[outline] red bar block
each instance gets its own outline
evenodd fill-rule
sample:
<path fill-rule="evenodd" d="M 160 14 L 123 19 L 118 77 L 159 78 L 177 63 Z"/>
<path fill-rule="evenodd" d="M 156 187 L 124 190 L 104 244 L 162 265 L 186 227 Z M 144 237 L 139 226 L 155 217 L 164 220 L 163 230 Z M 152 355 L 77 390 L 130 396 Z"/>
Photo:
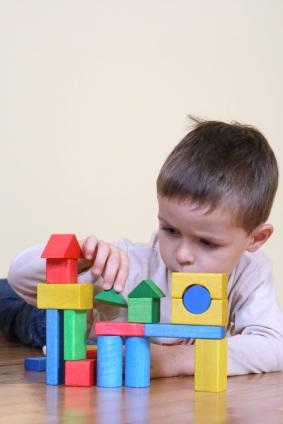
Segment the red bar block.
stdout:
<path fill-rule="evenodd" d="M 88 349 L 87 347 L 87 353 L 86 351 L 87 357 L 87 359 L 95 359 L 96 361 L 97 355 L 97 349 Z"/>
<path fill-rule="evenodd" d="M 95 325 L 95 329 L 96 335 L 107 335 L 128 336 L 144 336 L 144 324 L 139 323 L 117 322 L 108 322 L 110 321 L 105 322 L 101 321 L 102 322 L 97 322 Z"/>
<path fill-rule="evenodd" d="M 46 283 L 77 283 L 77 259 L 47 259 L 46 264 Z"/>
<path fill-rule="evenodd" d="M 93 386 L 96 379 L 96 359 L 85 359 L 83 360 L 65 361 L 65 386 L 88 387 Z"/>

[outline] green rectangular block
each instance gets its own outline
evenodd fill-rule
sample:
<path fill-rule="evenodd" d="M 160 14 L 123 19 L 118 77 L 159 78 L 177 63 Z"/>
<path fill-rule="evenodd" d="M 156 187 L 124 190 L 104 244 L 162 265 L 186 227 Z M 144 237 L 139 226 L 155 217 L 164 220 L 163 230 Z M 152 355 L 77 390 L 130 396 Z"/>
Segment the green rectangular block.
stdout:
<path fill-rule="evenodd" d="M 160 299 L 146 298 L 128 298 L 128 322 L 152 323 L 158 323 L 160 320 Z"/>
<path fill-rule="evenodd" d="M 87 318 L 86 311 L 74 310 L 64 310 L 64 360 L 77 360 L 86 358 L 86 354 Z"/>

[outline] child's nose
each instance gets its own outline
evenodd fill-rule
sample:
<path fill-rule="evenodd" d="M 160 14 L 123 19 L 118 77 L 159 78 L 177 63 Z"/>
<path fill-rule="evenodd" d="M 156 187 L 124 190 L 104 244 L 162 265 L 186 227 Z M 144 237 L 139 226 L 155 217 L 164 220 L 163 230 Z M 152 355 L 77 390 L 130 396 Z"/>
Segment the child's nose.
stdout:
<path fill-rule="evenodd" d="M 186 265 L 190 265 L 194 263 L 194 256 L 193 251 L 191 246 L 186 242 L 187 243 L 182 243 L 177 250 L 176 259 L 179 264 L 183 266 Z"/>

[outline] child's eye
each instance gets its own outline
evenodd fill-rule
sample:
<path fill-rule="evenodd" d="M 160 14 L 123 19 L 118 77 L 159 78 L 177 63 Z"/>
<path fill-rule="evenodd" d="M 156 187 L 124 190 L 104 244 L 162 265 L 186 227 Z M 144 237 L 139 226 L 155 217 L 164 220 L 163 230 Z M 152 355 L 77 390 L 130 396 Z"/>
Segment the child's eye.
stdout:
<path fill-rule="evenodd" d="M 218 247 L 218 245 L 206 239 L 200 239 L 200 243 L 206 247 L 212 249 L 214 249 Z"/>
<path fill-rule="evenodd" d="M 171 227 L 161 227 L 162 230 L 171 235 L 176 236 L 179 234 L 177 230 Z"/>

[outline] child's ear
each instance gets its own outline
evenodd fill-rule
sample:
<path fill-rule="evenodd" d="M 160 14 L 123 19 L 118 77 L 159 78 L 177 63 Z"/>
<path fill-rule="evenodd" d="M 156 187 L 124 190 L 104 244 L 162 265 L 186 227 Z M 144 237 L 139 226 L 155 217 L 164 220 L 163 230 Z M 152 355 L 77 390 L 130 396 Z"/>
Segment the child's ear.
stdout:
<path fill-rule="evenodd" d="M 247 248 L 248 251 L 253 252 L 257 250 L 269 239 L 273 232 L 273 226 L 270 224 L 264 223 L 266 224 L 261 224 L 256 228 L 254 229 L 250 235 L 250 241 Z"/>

